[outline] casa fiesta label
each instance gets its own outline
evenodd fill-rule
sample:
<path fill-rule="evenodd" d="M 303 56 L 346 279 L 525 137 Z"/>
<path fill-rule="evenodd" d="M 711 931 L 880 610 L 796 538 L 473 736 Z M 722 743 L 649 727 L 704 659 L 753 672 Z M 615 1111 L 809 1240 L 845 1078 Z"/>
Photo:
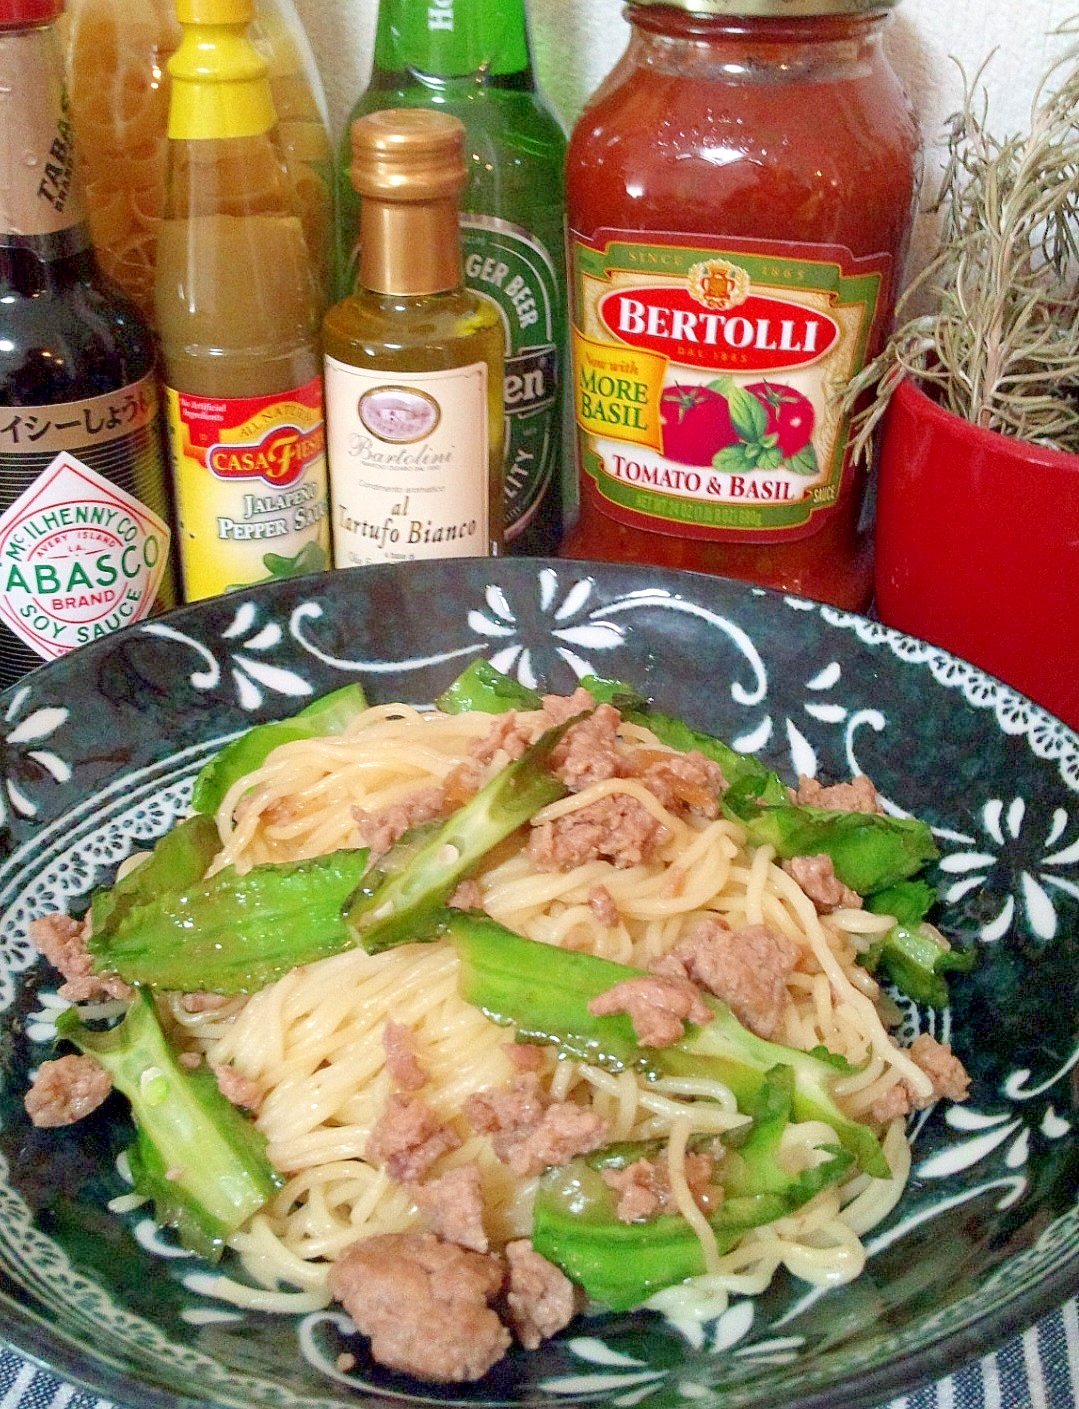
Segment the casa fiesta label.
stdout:
<path fill-rule="evenodd" d="M 242 479 L 259 478 L 277 487 L 293 484 L 302 476 L 309 465 L 325 452 L 325 426 L 321 422 L 307 430 L 288 424 L 273 427 L 258 442 L 248 443 L 218 442 L 207 451 L 207 464 L 212 473 L 220 479 Z"/>
<path fill-rule="evenodd" d="M 840 325 L 828 314 L 786 300 L 751 294 L 735 306 L 721 310 L 704 306 L 687 288 L 674 286 L 619 288 L 598 299 L 598 314 L 605 328 L 621 342 L 698 366 L 752 373 L 806 366 L 825 356 L 841 336 Z M 684 355 L 692 348 L 692 358 Z"/>

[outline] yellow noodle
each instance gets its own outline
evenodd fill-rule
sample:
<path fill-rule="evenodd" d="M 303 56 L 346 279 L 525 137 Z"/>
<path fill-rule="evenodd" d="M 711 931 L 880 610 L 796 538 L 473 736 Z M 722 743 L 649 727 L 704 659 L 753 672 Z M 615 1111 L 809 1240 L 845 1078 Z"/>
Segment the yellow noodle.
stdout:
<path fill-rule="evenodd" d="M 449 943 L 404 946 L 373 957 L 358 949 L 293 971 L 240 1005 L 196 1015 L 172 1008 L 189 1044 L 258 1082 L 266 1093 L 257 1121 L 287 1182 L 265 1211 L 232 1241 L 265 1297 L 324 1296 L 328 1263 L 359 1237 L 424 1225 L 410 1192 L 365 1159 L 365 1149 L 395 1084 L 386 1066 L 384 1031 L 389 1019 L 410 1029 L 416 1057 L 429 1075 L 421 1097 L 459 1135 L 461 1146 L 437 1161 L 432 1176 L 467 1162 L 479 1166 L 486 1232 L 495 1246 L 529 1233 L 535 1178 L 517 1178 L 494 1154 L 489 1136 L 473 1133 L 462 1113 L 471 1093 L 507 1086 L 518 1070 L 505 1049 L 513 1031 L 497 1027 L 457 995 L 457 955 Z M 522 840 L 476 876 L 484 909 L 508 927 L 538 941 L 601 955 L 642 969 L 685 937 L 705 915 L 720 916 L 733 927 L 763 923 L 789 938 L 799 954 L 776 1039 L 806 1050 L 822 1042 L 860 1067 L 835 1085 L 850 1114 L 863 1113 L 898 1080 L 922 1094 L 928 1078 L 891 1042 L 874 1004 L 877 982 L 856 964 L 857 954 L 890 920 L 847 909 L 823 918 L 766 846 L 748 851 L 744 829 L 734 823 L 672 813 L 635 777 L 595 783 L 546 807 L 533 820 L 554 822 L 606 796 L 633 798 L 665 829 L 657 858 L 624 868 L 598 859 L 563 872 L 541 870 Z M 659 1297 L 675 1319 L 703 1297 L 710 1306 L 763 1290 L 780 1265 L 819 1285 L 855 1276 L 864 1255 L 858 1238 L 895 1204 L 910 1166 L 900 1120 L 885 1137 L 892 1179 L 858 1178 L 824 1191 L 790 1218 L 751 1232 L 723 1256 L 685 1181 L 685 1144 L 691 1133 L 723 1133 L 746 1123 L 730 1090 L 715 1081 L 681 1077 L 653 1081 L 545 1056 L 539 1077 L 551 1100 L 589 1103 L 607 1120 L 610 1140 L 665 1140 L 675 1204 L 698 1233 L 708 1274 Z M 223 845 L 214 867 L 315 855 L 338 846 L 363 846 L 363 818 L 444 782 L 463 766 L 481 781 L 506 764 L 507 752 L 481 743 L 496 720 L 483 714 L 442 715 L 394 703 L 366 710 L 337 738 L 289 743 L 231 788 L 217 816 Z M 835 1133 L 811 1122 L 789 1127 L 781 1152 L 786 1165 L 796 1171 L 819 1161 Z M 669 752 L 645 729 L 624 725 L 623 745 Z M 547 725 L 545 715 L 521 713 L 514 725 L 533 738 Z M 618 910 L 616 924 L 597 917 L 599 886 Z"/>
<path fill-rule="evenodd" d="M 716 1235 L 703 1211 L 699 1208 L 687 1182 L 685 1170 L 686 1143 L 691 1130 L 690 1122 L 683 1118 L 676 1118 L 671 1124 L 667 1155 L 668 1177 L 677 1210 L 698 1236 L 704 1257 L 706 1273 L 718 1272 L 719 1256 Z"/>

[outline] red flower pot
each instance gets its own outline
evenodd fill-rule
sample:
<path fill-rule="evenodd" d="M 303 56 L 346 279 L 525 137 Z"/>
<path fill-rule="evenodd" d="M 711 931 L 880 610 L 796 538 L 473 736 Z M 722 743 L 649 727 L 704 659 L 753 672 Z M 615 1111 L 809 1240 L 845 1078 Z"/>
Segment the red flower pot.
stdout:
<path fill-rule="evenodd" d="M 875 602 L 881 621 L 938 645 L 994 674 L 1079 730 L 1079 455 L 1043 448 L 977 426 L 940 407 L 907 379 L 892 397 L 881 438 L 875 536 Z"/>

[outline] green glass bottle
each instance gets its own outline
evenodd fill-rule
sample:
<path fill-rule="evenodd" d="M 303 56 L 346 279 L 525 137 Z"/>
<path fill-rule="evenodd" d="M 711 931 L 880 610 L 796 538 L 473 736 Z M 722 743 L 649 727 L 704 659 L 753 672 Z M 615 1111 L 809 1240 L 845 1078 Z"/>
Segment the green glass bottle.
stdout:
<path fill-rule="evenodd" d="M 460 207 L 466 286 L 494 301 L 500 309 L 507 342 L 504 389 L 505 539 L 509 554 L 554 554 L 561 540 L 563 508 L 563 388 L 565 361 L 565 283 L 563 193 L 564 133 L 536 90 L 522 0 L 380 0 L 371 82 L 350 113 L 350 120 L 379 109 L 434 105 L 465 123 L 470 176 Z M 350 292 L 355 282 L 358 198 L 348 177 L 351 147 L 347 128 L 338 164 L 338 259 L 340 296 Z"/>

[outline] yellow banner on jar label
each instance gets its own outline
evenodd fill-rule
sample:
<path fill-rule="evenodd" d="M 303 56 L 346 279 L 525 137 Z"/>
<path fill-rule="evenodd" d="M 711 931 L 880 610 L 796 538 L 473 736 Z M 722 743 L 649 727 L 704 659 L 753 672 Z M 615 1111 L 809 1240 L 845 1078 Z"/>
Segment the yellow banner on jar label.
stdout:
<path fill-rule="evenodd" d="M 576 419 L 583 431 L 599 436 L 613 436 L 662 451 L 662 427 L 660 417 L 660 398 L 669 358 L 637 348 L 621 347 L 591 339 L 573 329 L 574 385 Z"/>

